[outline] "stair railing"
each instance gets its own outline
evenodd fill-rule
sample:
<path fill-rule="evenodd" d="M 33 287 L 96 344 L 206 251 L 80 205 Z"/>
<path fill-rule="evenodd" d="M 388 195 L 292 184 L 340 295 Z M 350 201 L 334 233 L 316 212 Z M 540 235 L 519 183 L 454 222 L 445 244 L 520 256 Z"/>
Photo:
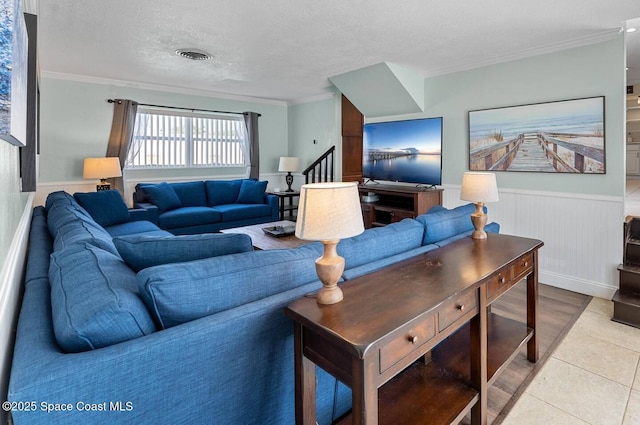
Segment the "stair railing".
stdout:
<path fill-rule="evenodd" d="M 330 148 L 301 173 L 305 176 L 305 183 L 328 182 L 334 182 L 334 159 L 335 145 Z"/>

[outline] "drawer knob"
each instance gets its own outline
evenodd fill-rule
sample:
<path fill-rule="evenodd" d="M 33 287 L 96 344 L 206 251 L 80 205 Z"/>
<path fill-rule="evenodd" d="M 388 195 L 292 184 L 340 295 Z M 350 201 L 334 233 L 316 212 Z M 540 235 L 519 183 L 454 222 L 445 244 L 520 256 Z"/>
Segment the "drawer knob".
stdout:
<path fill-rule="evenodd" d="M 500 277 L 499 279 L 499 283 L 502 284 L 506 283 L 505 282 L 505 278 L 504 277 Z"/>
<path fill-rule="evenodd" d="M 412 335 L 408 336 L 408 340 L 413 344 L 416 344 L 418 341 L 418 336 L 410 336 Z"/>
<path fill-rule="evenodd" d="M 523 263 L 523 267 L 528 267 L 528 261 L 524 261 Z"/>
<path fill-rule="evenodd" d="M 456 307 L 459 311 L 464 312 L 465 308 L 465 305 L 463 304 L 458 304 Z"/>

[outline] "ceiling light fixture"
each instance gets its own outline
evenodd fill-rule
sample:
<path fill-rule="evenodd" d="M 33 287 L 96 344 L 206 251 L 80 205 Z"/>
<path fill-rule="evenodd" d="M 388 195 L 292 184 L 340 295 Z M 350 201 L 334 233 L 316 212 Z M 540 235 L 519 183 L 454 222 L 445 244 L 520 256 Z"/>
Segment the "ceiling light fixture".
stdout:
<path fill-rule="evenodd" d="M 214 56 L 202 50 L 196 49 L 190 49 L 192 48 L 186 49 L 179 49 L 175 50 L 175 54 L 179 56 L 183 57 L 187 59 L 199 61 L 202 60 L 208 60 L 213 58 Z"/>
<path fill-rule="evenodd" d="M 632 33 L 637 31 L 637 28 L 633 27 L 629 28 L 627 28 L 626 31 L 628 33 Z"/>

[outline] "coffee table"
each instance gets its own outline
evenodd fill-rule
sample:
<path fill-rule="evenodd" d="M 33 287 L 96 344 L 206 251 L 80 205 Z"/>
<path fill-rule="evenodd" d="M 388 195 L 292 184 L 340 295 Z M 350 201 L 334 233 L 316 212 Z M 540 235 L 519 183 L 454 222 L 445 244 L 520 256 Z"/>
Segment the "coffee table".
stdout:
<path fill-rule="evenodd" d="M 272 222 L 240 227 L 226 229 L 219 231 L 222 233 L 236 233 L 245 234 L 251 237 L 252 243 L 255 249 L 262 250 L 290 248 L 295 248 L 311 242 L 299 239 L 293 235 L 289 236 L 277 237 L 265 234 L 262 229 L 266 227 L 281 226 L 295 226 L 295 222 L 284 220 Z"/>

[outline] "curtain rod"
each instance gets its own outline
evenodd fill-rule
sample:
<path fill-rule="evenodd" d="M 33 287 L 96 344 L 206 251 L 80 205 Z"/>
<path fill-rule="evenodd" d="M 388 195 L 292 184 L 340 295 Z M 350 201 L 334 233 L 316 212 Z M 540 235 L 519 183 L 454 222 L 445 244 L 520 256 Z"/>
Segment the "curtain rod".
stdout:
<path fill-rule="evenodd" d="M 141 103 L 136 102 L 138 105 L 143 106 L 171 109 L 185 110 L 194 112 L 196 111 L 216 113 L 234 114 L 239 115 L 244 115 L 244 113 L 238 112 L 224 111 L 212 110 L 192 108 L 180 107 L 168 106 L 151 104 Z M 115 103 L 116 100 L 112 99 L 107 99 L 107 103 Z M 262 114 L 256 114 L 260 117 Z"/>

